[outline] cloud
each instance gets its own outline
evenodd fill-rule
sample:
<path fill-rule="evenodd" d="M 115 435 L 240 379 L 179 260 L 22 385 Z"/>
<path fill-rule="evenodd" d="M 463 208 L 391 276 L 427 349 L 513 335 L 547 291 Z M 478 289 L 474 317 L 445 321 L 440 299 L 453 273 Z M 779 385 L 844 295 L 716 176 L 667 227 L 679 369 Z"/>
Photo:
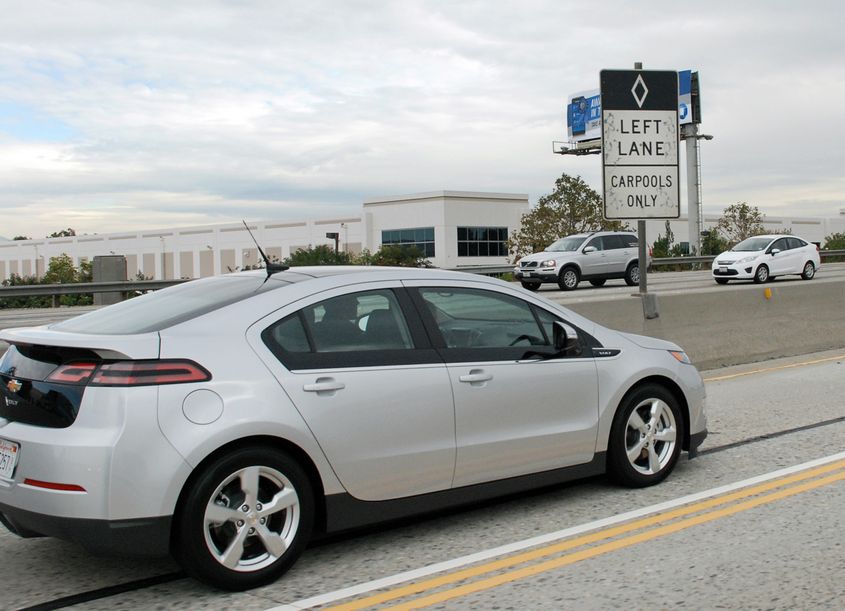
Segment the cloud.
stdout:
<path fill-rule="evenodd" d="M 564 104 L 567 94 L 597 86 L 601 68 L 626 68 L 641 60 L 648 69 L 698 69 L 702 80 L 703 130 L 716 138 L 701 145 L 704 205 L 717 208 L 741 200 L 781 214 L 837 214 L 844 134 L 833 102 L 845 94 L 842 74 L 845 48 L 839 29 L 845 10 L 834 2 L 717 2 L 701 7 L 662 1 L 644 6 L 618 1 L 587 5 L 538 0 L 516 3 L 424 1 L 367 1 L 111 2 L 11 1 L 0 27 L 0 203 L 4 234 L 42 234 L 70 225 L 82 233 L 240 219 L 245 211 L 268 218 L 307 218 L 327 214 L 356 214 L 366 198 L 439 189 L 528 192 L 533 200 L 551 189 L 561 171 L 580 175 L 600 189 L 600 157 L 564 158 L 551 154 L 551 141 L 565 139 Z M 26 118 L 27 130 L 11 127 L 14 118 Z"/>

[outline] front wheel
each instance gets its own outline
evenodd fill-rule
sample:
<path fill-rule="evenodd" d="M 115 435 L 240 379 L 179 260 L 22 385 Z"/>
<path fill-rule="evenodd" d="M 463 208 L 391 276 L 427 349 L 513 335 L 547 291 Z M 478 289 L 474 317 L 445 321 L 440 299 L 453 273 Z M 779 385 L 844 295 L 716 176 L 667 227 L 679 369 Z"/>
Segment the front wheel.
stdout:
<path fill-rule="evenodd" d="M 307 476 L 298 463 L 286 454 L 271 447 L 242 448 L 216 459 L 191 483 L 181 499 L 175 522 L 174 555 L 189 574 L 216 587 L 237 591 L 249 589 L 275 581 L 293 564 L 306 546 L 312 530 L 314 515 L 314 501 L 312 487 Z"/>
<path fill-rule="evenodd" d="M 656 484 L 664 480 L 673 469 L 679 457 L 684 436 L 684 423 L 678 403 L 674 396 L 662 386 L 648 384 L 638 389 L 625 398 L 615 416 L 608 445 L 608 467 L 612 476 L 624 485 L 631 487 L 643 487 Z"/>
<path fill-rule="evenodd" d="M 811 261 L 806 262 L 801 275 L 801 278 L 805 280 L 809 280 L 813 278 L 815 274 L 815 266 Z"/>
<path fill-rule="evenodd" d="M 769 269 L 765 264 L 761 264 L 757 269 L 754 276 L 754 282 L 759 284 L 767 282 L 769 279 Z"/>
<path fill-rule="evenodd" d="M 625 274 L 625 281 L 628 286 L 635 286 L 639 284 L 640 280 L 640 272 L 638 263 L 631 263 L 627 268 Z"/>
<path fill-rule="evenodd" d="M 575 289 L 580 281 L 580 275 L 577 269 L 573 267 L 567 267 L 560 272 L 558 283 L 561 290 L 568 291 Z"/>

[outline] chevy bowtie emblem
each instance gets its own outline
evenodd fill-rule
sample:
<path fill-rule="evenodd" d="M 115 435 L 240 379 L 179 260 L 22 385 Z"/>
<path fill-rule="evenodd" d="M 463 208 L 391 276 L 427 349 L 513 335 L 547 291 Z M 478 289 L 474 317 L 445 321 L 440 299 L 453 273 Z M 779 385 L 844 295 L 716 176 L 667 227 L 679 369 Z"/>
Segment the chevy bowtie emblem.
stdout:
<path fill-rule="evenodd" d="M 17 380 L 13 379 L 8 382 L 6 386 L 8 390 L 12 393 L 16 393 L 21 390 L 23 384 Z"/>

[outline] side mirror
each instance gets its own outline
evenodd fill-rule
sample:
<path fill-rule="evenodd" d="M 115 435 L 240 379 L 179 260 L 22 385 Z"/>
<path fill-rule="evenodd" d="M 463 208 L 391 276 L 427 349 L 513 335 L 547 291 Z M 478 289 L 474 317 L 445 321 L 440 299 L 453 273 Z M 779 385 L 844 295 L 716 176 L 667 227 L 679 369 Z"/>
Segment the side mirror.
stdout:
<path fill-rule="evenodd" d="M 597 251 L 596 247 L 592 246 L 587 246 L 583 249 L 583 253 L 586 254 Z"/>
<path fill-rule="evenodd" d="M 577 333 L 573 328 L 559 321 L 555 321 L 553 325 L 554 341 L 554 348 L 557 353 L 572 356 L 580 354 L 580 345 Z"/>
<path fill-rule="evenodd" d="M 777 248 L 775 248 L 770 251 L 770 254 L 773 256 L 781 252 L 781 250 Z"/>

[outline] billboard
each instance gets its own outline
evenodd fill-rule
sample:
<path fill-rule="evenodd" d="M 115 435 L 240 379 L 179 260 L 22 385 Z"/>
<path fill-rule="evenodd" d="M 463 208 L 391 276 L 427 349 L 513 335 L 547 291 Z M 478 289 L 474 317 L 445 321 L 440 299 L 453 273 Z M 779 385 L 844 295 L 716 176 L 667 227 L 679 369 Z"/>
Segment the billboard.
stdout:
<path fill-rule="evenodd" d="M 583 141 L 600 139 L 602 135 L 601 124 L 601 98 L 599 89 L 572 94 L 569 98 L 569 102 L 567 106 L 567 129 L 569 141 L 573 143 Z"/>

